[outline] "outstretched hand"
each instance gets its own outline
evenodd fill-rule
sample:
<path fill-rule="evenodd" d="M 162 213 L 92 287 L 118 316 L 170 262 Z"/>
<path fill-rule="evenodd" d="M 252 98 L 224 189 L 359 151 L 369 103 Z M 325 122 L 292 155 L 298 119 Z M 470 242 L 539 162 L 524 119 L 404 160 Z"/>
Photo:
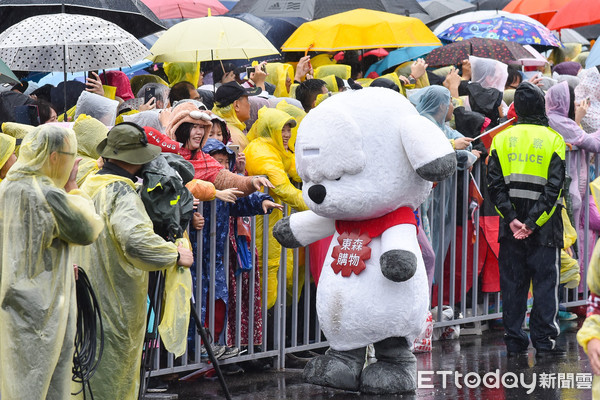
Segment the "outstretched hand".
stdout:
<path fill-rule="evenodd" d="M 254 176 L 252 180 L 252 183 L 254 187 L 257 191 L 262 189 L 262 187 L 274 188 L 274 186 L 267 178 L 260 176 Z"/>
<path fill-rule="evenodd" d="M 283 211 L 284 207 L 283 205 L 276 203 L 270 200 L 264 200 L 262 203 L 262 207 L 264 214 L 266 214 L 272 209 L 278 209 L 281 211 Z"/>

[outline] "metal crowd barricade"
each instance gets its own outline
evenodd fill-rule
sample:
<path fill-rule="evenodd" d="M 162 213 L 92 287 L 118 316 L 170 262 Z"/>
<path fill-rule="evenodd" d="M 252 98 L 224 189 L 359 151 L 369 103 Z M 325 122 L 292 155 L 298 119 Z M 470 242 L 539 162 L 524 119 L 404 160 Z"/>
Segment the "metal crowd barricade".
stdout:
<path fill-rule="evenodd" d="M 274 307 L 267 309 L 268 278 L 268 237 L 269 215 L 251 217 L 251 252 L 255 255 L 256 243 L 256 218 L 263 218 L 263 244 L 262 254 L 258 254 L 260 266 L 252 256 L 253 272 L 247 272 L 249 284 L 247 294 L 242 291 L 242 274 L 229 276 L 229 235 L 225 245 L 224 262 L 228 285 L 232 279 L 237 279 L 236 292 L 229 292 L 229 298 L 236 297 L 235 316 L 235 327 L 228 327 L 235 331 L 235 347 L 241 348 L 244 341 L 241 335 L 243 318 L 248 320 L 247 345 L 239 355 L 220 362 L 224 364 L 270 358 L 277 369 L 285 369 L 287 353 L 323 348 L 328 345 L 321 332 L 317 317 L 311 310 L 315 300 L 311 295 L 309 257 L 309 248 L 305 248 L 304 267 L 304 286 L 300 287 L 300 267 L 299 250 L 294 248 L 294 268 L 292 276 L 292 304 L 288 304 L 286 275 L 287 255 L 286 249 L 282 247 L 278 277 L 278 295 Z M 486 293 L 480 291 L 478 267 L 480 234 L 479 235 L 480 208 L 470 213 L 469 174 L 456 173 L 453 180 L 441 181 L 434 190 L 446 191 L 446 186 L 451 185 L 448 198 L 442 198 L 440 215 L 434 215 L 432 205 L 428 212 L 432 233 L 436 230 L 442 239 L 447 234 L 443 216 L 449 213 L 450 221 L 449 229 L 450 243 L 448 247 L 440 246 L 434 249 L 436 256 L 434 283 L 438 285 L 437 305 L 449 306 L 462 314 L 462 318 L 442 321 L 443 307 L 438 307 L 434 316 L 434 328 L 460 324 L 464 327 L 479 326 L 486 321 L 502 318 L 500 292 Z M 211 333 L 215 330 L 215 263 L 216 229 L 216 201 L 199 205 L 199 212 L 203 207 L 211 207 L 211 224 L 203 229 L 210 229 L 210 278 L 208 282 L 202 282 L 203 231 L 198 231 L 196 261 L 196 286 L 193 292 L 198 314 L 201 315 L 201 304 L 205 301 L 209 317 L 206 325 Z M 157 344 L 162 350 L 155 353 L 153 376 L 177 373 L 182 375 L 209 368 L 200 358 L 201 341 L 194 329 L 193 348 L 189 348 L 183 356 L 177 359 L 162 348 L 162 343 Z M 588 290 L 586 280 L 590 243 L 595 243 L 596 237 L 586 236 L 577 239 L 583 241 L 583 254 L 579 254 L 579 262 L 583 264 L 580 289 L 563 289 L 563 305 L 576 306 L 586 304 Z M 254 319 L 254 305 L 260 300 L 262 316 L 262 344 L 254 339 L 254 325 L 259 322 Z M 447 257 L 450 277 L 448 302 L 444 302 L 444 262 Z M 588 232 L 589 223 L 588 190 L 582 202 L 584 221 L 584 232 Z M 456 248 L 457 222 L 463 227 L 461 248 Z M 476 181 L 480 185 L 481 162 L 477 162 L 472 171 Z M 248 316 L 242 315 L 242 297 L 248 295 Z M 215 337 L 215 342 L 226 344 L 227 316 L 221 338 Z M 584 156 L 576 148 L 567 153 L 567 166 L 570 158 Z M 254 298 L 254 288 L 256 284 L 261 284 L 261 299 Z M 468 236 L 467 224 L 474 224 L 474 242 Z M 461 203 L 457 205 L 458 191 L 458 179 L 462 179 Z M 260 267 L 262 282 L 256 282 L 253 270 Z M 202 299 L 202 285 L 208 285 L 208 299 Z M 471 288 L 467 290 L 468 271 L 472 272 Z M 461 292 L 458 308 L 455 299 L 457 290 Z M 457 210 L 462 209 L 462 219 L 457 221 Z M 457 266 L 457 249 L 461 254 L 461 262 Z M 467 257 L 469 246 L 472 246 L 472 257 Z M 289 215 L 290 209 L 286 206 L 283 215 Z M 460 281 L 455 275 L 459 269 L 461 273 Z M 599 163 L 596 158 L 594 165 L 597 172 Z M 302 302 L 298 301 L 299 293 L 303 293 Z M 586 187 L 589 187 L 589 174 L 586 178 Z"/>

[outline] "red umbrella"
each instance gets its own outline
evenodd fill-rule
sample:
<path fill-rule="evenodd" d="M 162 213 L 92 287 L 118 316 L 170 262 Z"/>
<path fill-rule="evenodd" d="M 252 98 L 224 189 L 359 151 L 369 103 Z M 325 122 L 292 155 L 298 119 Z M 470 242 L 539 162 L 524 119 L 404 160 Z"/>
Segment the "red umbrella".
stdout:
<path fill-rule="evenodd" d="M 559 10 L 572 0 L 513 0 L 502 10 L 508 12 L 526 15 L 546 25 Z"/>
<path fill-rule="evenodd" d="M 515 63 L 520 59 L 533 57 L 523 46 L 515 42 L 511 42 L 493 39 L 478 38 L 474 37 L 463 41 L 459 41 L 433 49 L 426 58 L 427 64 L 431 67 L 439 67 L 459 64 L 470 55 L 487 58 L 491 58 L 506 63 Z"/>
<path fill-rule="evenodd" d="M 220 15 L 228 12 L 227 8 L 217 0 L 142 0 L 156 15 L 160 19 L 183 19 L 204 17 L 208 15 L 208 10 L 210 7 L 211 15 Z"/>
<path fill-rule="evenodd" d="M 549 22 L 547 27 L 552 30 L 559 30 L 565 28 L 573 28 L 596 24 L 600 24 L 600 0 L 573 0 L 559 10 Z"/>

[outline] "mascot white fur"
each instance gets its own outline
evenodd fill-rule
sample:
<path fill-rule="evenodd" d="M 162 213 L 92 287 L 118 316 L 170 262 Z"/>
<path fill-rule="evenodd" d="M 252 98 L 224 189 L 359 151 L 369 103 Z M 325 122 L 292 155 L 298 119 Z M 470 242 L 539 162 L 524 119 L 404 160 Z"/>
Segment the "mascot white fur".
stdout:
<path fill-rule="evenodd" d="M 319 281 L 316 306 L 321 327 L 330 344 L 327 353 L 310 361 L 304 369 L 304 378 L 310 383 L 366 393 L 380 394 L 410 392 L 416 389 L 416 359 L 410 350 L 410 345 L 423 329 L 429 304 L 427 278 L 417 238 L 414 211 L 429 195 L 433 181 L 440 181 L 452 175 L 456 168 L 455 152 L 443 133 L 435 124 L 420 115 L 405 97 L 392 90 L 384 88 L 368 88 L 333 96 L 308 113 L 300 125 L 295 146 L 297 170 L 303 181 L 303 197 L 310 210 L 293 214 L 277 223 L 273 234 L 284 247 L 300 247 L 334 234 Z M 363 369 L 366 345 L 374 343 L 377 361 Z"/>

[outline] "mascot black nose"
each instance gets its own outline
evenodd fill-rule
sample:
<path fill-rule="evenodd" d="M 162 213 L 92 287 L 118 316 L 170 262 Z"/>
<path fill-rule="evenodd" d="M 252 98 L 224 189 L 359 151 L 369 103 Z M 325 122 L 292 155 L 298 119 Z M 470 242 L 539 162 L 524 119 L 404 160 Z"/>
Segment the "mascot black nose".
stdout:
<path fill-rule="evenodd" d="M 322 185 L 315 185 L 311 187 L 310 187 L 308 191 L 308 195 L 311 200 L 318 204 L 321 204 L 325 198 L 326 194 L 326 188 Z"/>

